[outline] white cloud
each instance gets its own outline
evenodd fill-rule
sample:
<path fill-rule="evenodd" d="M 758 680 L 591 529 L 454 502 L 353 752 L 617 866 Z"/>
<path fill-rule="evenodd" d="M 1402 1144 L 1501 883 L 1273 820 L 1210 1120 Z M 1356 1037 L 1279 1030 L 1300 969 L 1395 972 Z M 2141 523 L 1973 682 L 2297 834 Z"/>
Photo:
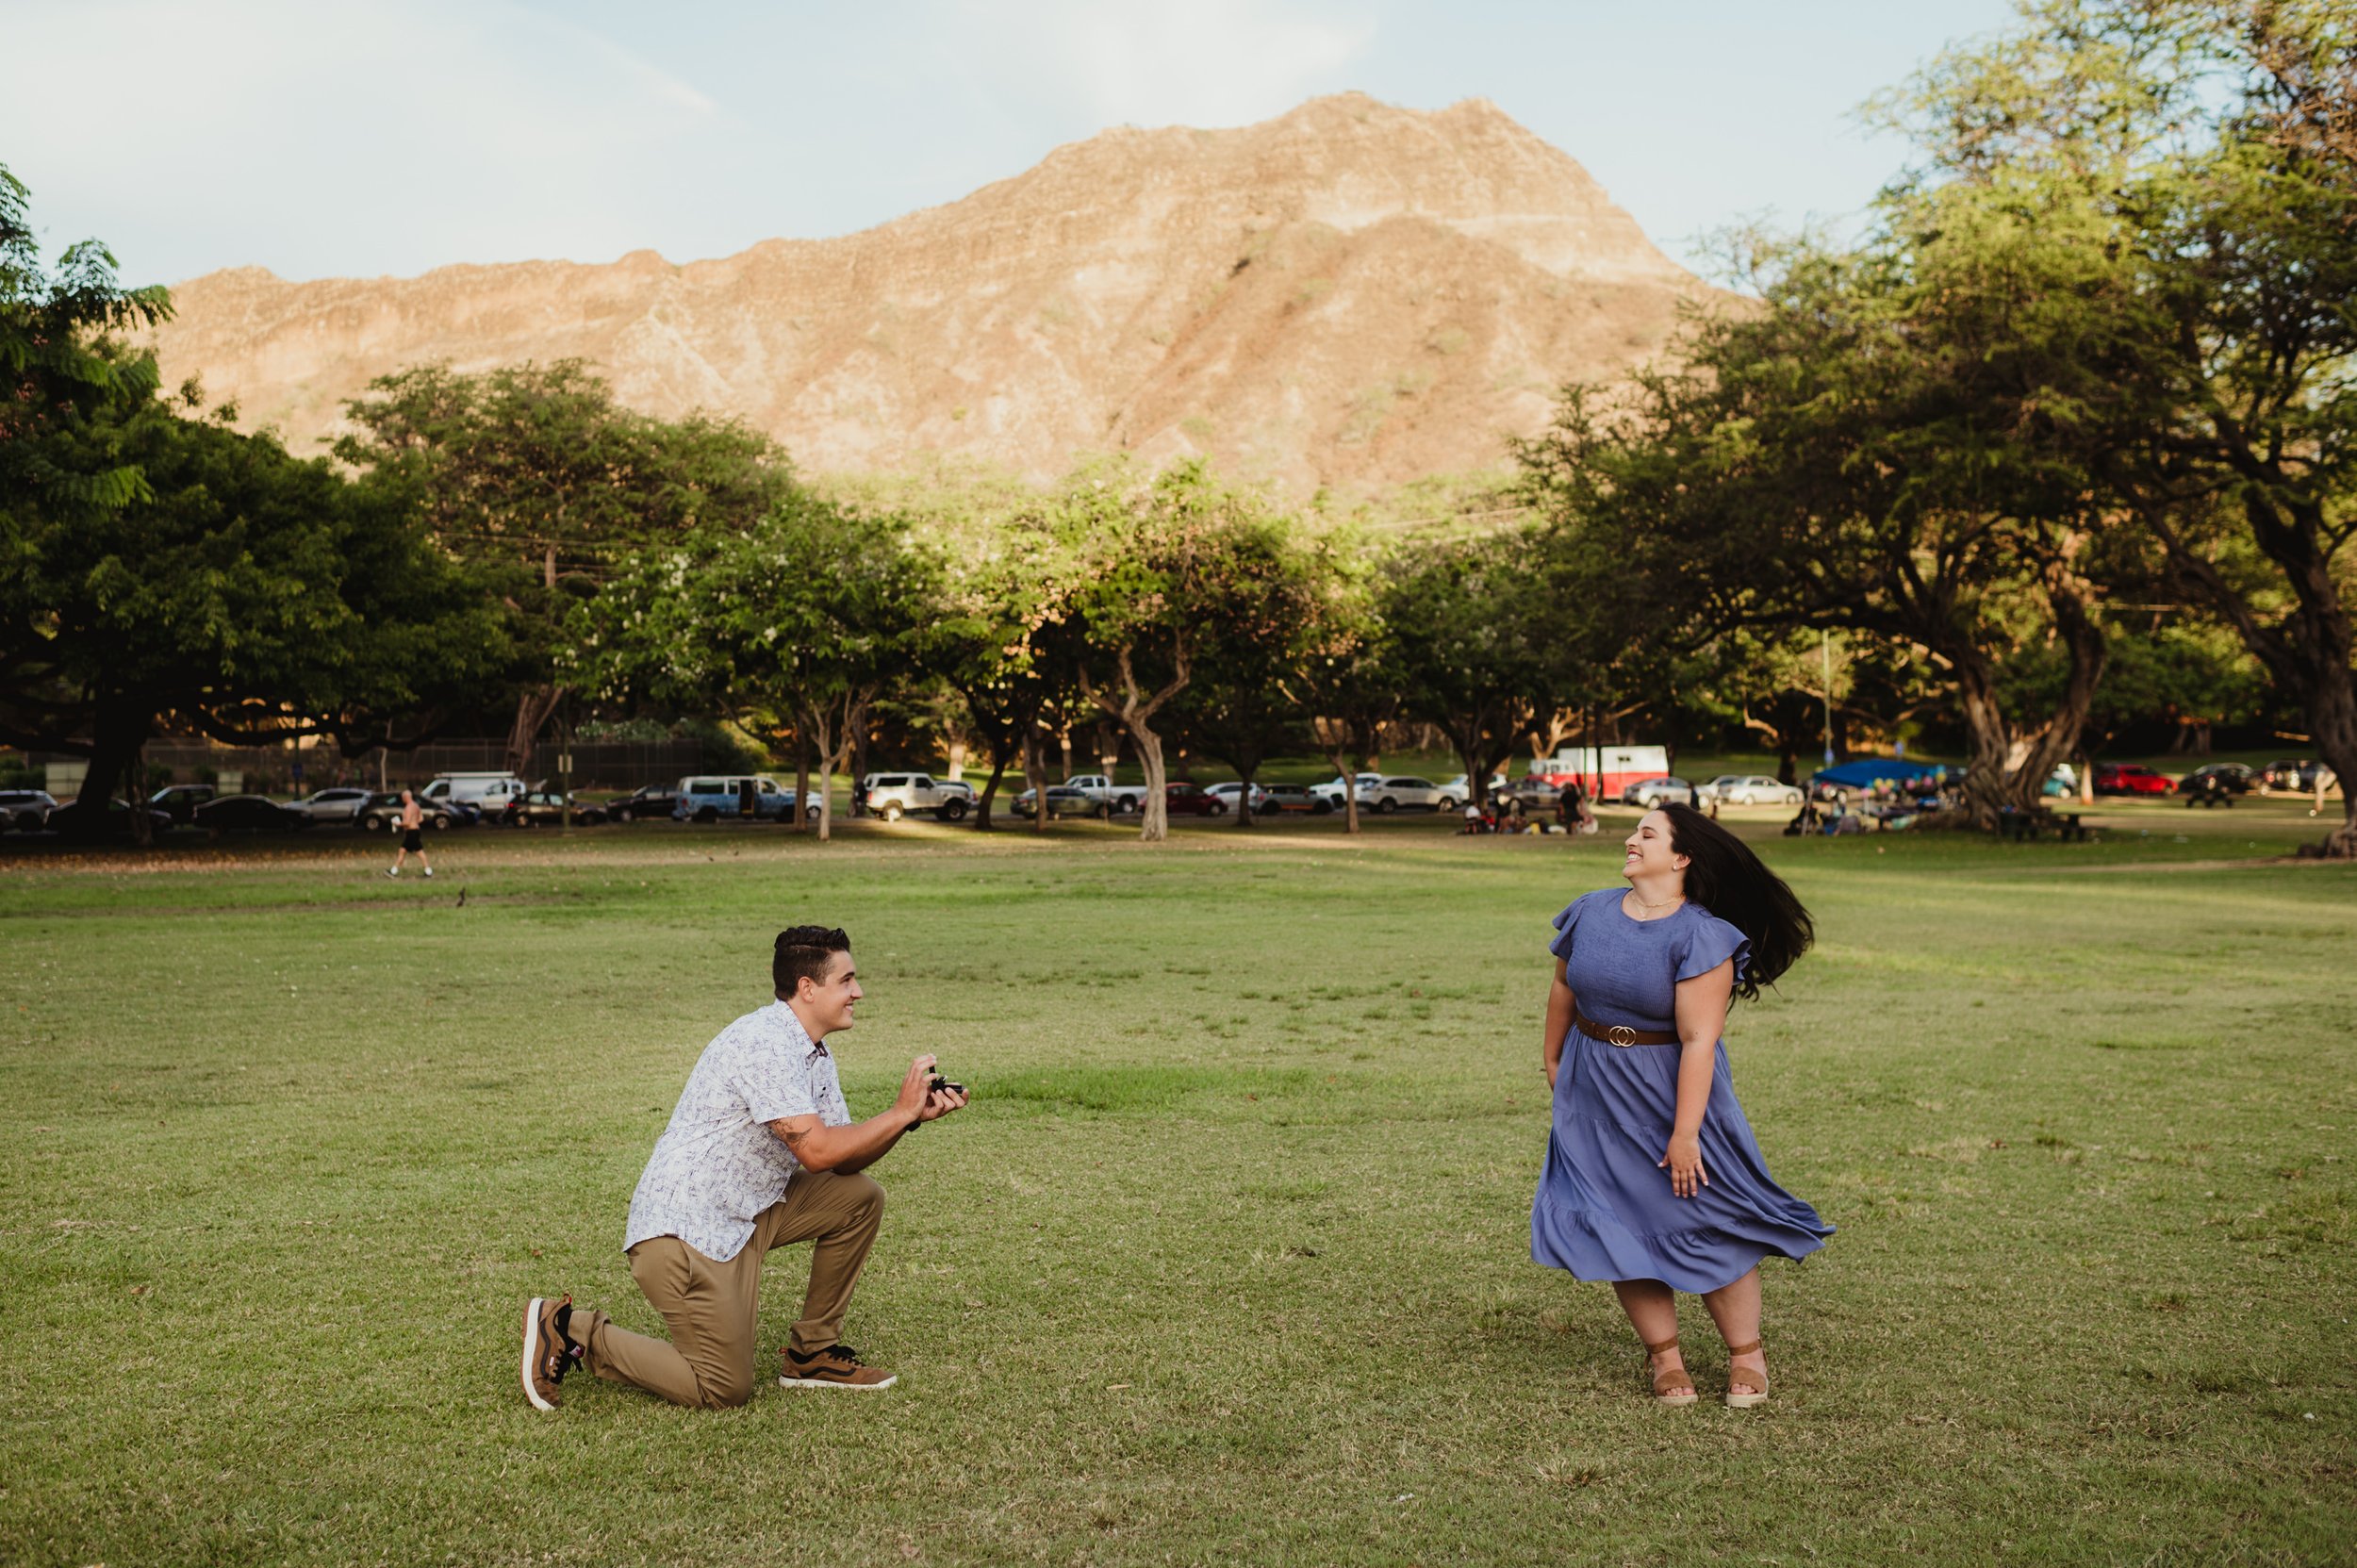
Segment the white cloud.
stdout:
<path fill-rule="evenodd" d="M 247 0 L 195 6 L 162 0 L 94 0 L 71 6 L 12 6 L 0 25 L 0 154 L 34 190 L 34 214 L 53 244 L 99 234 L 137 280 L 177 279 L 179 259 L 236 256 L 295 276 L 314 275 L 363 253 L 382 271 L 413 272 L 460 256 L 484 260 L 551 255 L 602 259 L 646 241 L 619 190 L 659 178 L 664 155 L 712 128 L 718 111 L 700 91 L 595 35 L 501 0 L 420 0 L 397 6 Z"/>

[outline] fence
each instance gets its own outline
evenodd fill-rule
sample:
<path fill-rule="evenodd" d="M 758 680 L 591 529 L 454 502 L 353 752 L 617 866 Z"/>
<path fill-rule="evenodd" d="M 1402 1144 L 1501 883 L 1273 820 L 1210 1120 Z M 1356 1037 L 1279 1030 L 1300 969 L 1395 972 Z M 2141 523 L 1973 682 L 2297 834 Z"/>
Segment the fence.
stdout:
<path fill-rule="evenodd" d="M 438 740 L 404 753 L 373 751 L 350 759 L 331 747 L 231 747 L 178 738 L 150 741 L 142 756 L 151 773 L 170 772 L 170 782 L 215 782 L 231 788 L 287 795 L 342 784 L 392 786 L 420 784 L 440 773 L 503 770 L 506 766 L 505 741 L 499 738 Z M 724 767 L 727 759 L 711 756 L 702 742 L 688 740 L 648 742 L 575 740 L 570 746 L 572 783 L 577 789 L 625 789 Z M 560 771 L 560 746 L 552 737 L 538 743 L 522 772 L 526 780 L 556 782 Z M 70 777 L 75 786 L 83 774 L 84 759 L 34 751 L 23 760 L 49 769 L 53 794 Z"/>

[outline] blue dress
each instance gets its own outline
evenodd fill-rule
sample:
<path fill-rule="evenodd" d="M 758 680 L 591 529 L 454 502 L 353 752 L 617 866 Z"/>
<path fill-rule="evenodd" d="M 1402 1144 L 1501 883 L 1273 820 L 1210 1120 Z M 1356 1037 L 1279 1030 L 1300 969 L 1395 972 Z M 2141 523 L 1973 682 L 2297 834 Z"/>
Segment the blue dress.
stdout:
<path fill-rule="evenodd" d="M 1733 1283 L 1772 1253 L 1798 1260 L 1820 1248 L 1833 1228 L 1772 1180 L 1734 1091 L 1723 1040 L 1719 1043 L 1699 1146 L 1709 1184 L 1689 1199 L 1674 1196 L 1668 1170 L 1659 1166 L 1674 1122 L 1680 1045 L 1614 1047 L 1573 1029 L 1567 1034 L 1554 1097 L 1551 1137 L 1532 1212 L 1532 1255 L 1537 1262 L 1591 1280 L 1656 1279 L 1682 1292 L 1704 1293 Z M 1674 1030 L 1674 986 L 1733 957 L 1739 972 L 1750 957 L 1742 933 L 1690 902 L 1658 920 L 1638 922 L 1622 910 L 1622 889 L 1585 894 L 1558 916 L 1551 952 L 1562 959 L 1581 1014 L 1598 1023 L 1653 1031 Z"/>

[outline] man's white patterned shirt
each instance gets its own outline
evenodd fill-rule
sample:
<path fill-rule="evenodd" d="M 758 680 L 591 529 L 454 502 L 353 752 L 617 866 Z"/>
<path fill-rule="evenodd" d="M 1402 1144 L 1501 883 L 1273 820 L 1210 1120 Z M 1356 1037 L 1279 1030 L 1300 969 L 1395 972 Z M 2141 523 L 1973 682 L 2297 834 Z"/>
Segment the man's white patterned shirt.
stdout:
<path fill-rule="evenodd" d="M 781 1199 L 799 1164 L 766 1124 L 780 1118 L 816 1114 L 829 1127 L 850 1122 L 831 1055 L 811 1038 L 786 1002 L 776 1001 L 730 1024 L 703 1048 L 634 1195 L 626 1229 L 625 1250 L 652 1236 L 674 1235 L 717 1263 L 733 1259 L 750 1239 L 757 1215 Z"/>

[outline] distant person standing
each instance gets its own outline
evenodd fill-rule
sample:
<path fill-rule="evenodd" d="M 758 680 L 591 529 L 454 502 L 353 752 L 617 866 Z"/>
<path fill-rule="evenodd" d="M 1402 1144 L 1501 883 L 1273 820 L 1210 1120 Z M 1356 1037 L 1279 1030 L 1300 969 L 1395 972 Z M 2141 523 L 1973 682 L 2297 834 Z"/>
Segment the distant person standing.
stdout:
<path fill-rule="evenodd" d="M 1803 1259 L 1833 1232 L 1811 1207 L 1773 1182 L 1734 1090 L 1722 1033 L 1733 998 L 1754 999 L 1812 943 L 1812 920 L 1793 894 L 1737 836 L 1687 805 L 1673 803 L 1647 813 L 1627 840 L 1623 874 L 1629 886 L 1585 894 L 1556 916 L 1554 981 L 1545 1011 L 1542 1065 L 1553 1093 L 1552 1131 L 1530 1220 L 1533 1260 L 1588 1280 L 1609 1280 L 1646 1350 L 1653 1395 L 1666 1405 L 1689 1405 L 1698 1398 L 1679 1351 L 1676 1292 L 1700 1294 L 1728 1346 L 1728 1407 L 1763 1403 L 1770 1388 L 1762 1352 L 1759 1262 L 1768 1255 Z"/>
<path fill-rule="evenodd" d="M 409 788 L 402 790 L 402 805 L 397 823 L 403 835 L 395 864 L 385 872 L 388 878 L 396 878 L 409 855 L 415 852 L 423 870 L 424 877 L 430 880 L 434 875 L 424 846 L 422 834 L 424 817 L 421 805 Z"/>

